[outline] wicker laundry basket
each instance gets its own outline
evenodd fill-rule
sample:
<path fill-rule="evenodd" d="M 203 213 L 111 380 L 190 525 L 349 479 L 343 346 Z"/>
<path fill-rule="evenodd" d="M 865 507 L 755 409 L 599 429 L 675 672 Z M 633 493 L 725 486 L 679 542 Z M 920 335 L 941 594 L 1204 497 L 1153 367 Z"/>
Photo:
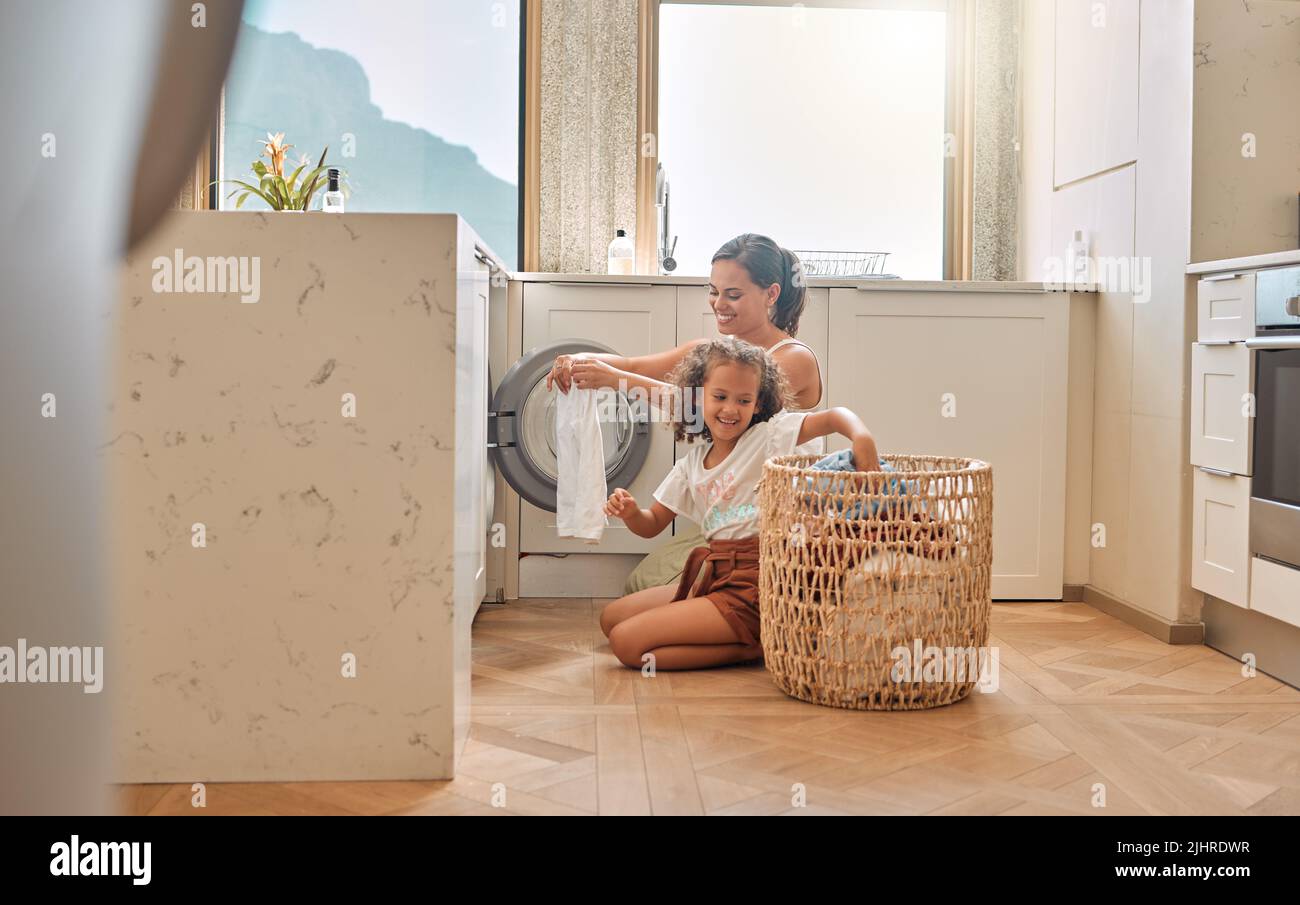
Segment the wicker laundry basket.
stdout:
<path fill-rule="evenodd" d="M 816 456 L 782 456 L 767 461 L 760 487 L 761 545 L 760 593 L 761 639 L 767 668 L 779 688 L 795 698 L 835 707 L 870 710 L 912 710 L 946 705 L 965 698 L 987 666 L 992 548 L 992 466 L 978 460 L 925 456 L 884 456 L 895 472 L 836 472 L 808 469 Z"/>

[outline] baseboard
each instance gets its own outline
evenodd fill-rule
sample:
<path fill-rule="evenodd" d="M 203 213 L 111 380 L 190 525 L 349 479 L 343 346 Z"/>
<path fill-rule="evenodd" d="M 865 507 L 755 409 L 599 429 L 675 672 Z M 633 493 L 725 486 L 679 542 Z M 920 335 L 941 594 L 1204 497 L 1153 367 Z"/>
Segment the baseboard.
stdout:
<path fill-rule="evenodd" d="M 1205 644 L 1239 661 L 1247 654 L 1253 655 L 1256 670 L 1294 687 L 1300 687 L 1300 657 L 1296 653 L 1300 648 L 1300 628 L 1277 620 L 1258 612 L 1228 603 L 1206 593 L 1202 614 L 1206 628 Z"/>
<path fill-rule="evenodd" d="M 1168 644 L 1201 644 L 1205 642 L 1205 627 L 1203 623 L 1174 623 L 1152 614 L 1088 584 L 1083 589 L 1083 602 L 1104 613 L 1120 620 Z"/>
<path fill-rule="evenodd" d="M 1085 585 L 1077 585 L 1065 584 L 1062 588 L 1062 602 L 1082 602 L 1084 598 Z"/>

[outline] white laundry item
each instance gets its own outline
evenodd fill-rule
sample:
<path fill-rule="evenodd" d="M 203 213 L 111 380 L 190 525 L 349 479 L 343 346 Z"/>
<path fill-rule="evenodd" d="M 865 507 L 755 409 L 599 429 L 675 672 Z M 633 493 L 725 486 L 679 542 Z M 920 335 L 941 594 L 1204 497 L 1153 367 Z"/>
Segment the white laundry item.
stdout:
<path fill-rule="evenodd" d="M 579 537 L 590 543 L 598 543 L 608 522 L 603 510 L 607 497 L 603 440 L 598 415 L 596 390 L 573 388 L 566 394 L 557 389 L 556 412 L 557 500 L 556 513 L 557 534 L 561 537 Z"/>

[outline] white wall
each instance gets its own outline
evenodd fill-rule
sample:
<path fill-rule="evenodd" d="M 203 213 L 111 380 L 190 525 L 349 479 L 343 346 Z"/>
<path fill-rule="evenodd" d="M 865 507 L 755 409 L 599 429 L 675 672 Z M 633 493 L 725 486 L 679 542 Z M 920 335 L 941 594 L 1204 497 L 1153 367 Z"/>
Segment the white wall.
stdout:
<path fill-rule="evenodd" d="M 1097 293 L 1096 349 L 1093 374 L 1093 449 L 1070 449 L 1075 460 L 1091 459 L 1092 494 L 1089 524 L 1105 526 L 1105 547 L 1083 546 L 1067 536 L 1066 583 L 1082 581 L 1169 622 L 1196 621 L 1200 601 L 1189 586 L 1190 485 L 1186 463 L 1186 351 L 1191 340 L 1186 277 L 1191 189 L 1192 6 L 1189 0 L 1058 0 L 1026 3 L 1023 10 L 1024 156 L 1020 219 L 1021 279 L 1049 279 L 1052 256 L 1062 257 L 1075 229 L 1087 230 L 1094 259 L 1137 258 L 1144 280 Z"/>

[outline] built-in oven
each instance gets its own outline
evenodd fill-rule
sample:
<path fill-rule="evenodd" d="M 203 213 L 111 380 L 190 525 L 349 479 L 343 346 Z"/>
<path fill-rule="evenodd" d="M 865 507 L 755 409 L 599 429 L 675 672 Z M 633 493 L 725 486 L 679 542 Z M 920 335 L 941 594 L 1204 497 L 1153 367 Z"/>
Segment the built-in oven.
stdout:
<path fill-rule="evenodd" d="M 1258 272 L 1256 280 L 1256 336 L 1245 343 L 1255 356 L 1255 387 L 1254 458 L 1250 510 L 1250 544 L 1252 555 L 1300 570 L 1300 266 Z"/>

